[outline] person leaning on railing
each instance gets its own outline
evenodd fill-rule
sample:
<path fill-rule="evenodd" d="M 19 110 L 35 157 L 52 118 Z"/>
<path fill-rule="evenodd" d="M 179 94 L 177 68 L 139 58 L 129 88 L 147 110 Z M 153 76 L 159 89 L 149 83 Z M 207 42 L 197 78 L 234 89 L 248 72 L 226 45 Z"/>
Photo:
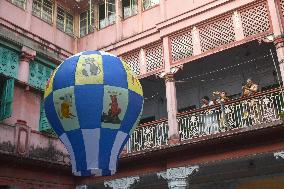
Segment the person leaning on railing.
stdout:
<path fill-rule="evenodd" d="M 253 98 L 248 101 L 249 102 L 243 114 L 243 126 L 250 125 L 252 124 L 252 120 L 257 123 L 258 122 L 259 122 L 261 118 L 260 115 L 260 107 L 258 103 L 258 100 L 254 98 Z M 247 97 L 255 95 L 258 91 L 259 93 L 259 86 L 252 81 L 253 80 L 249 78 L 246 83 L 242 88 L 242 97 Z M 253 119 L 251 119 L 252 117 Z"/>
<path fill-rule="evenodd" d="M 221 109 L 220 123 L 221 130 L 227 130 L 228 128 L 228 123 L 227 118 L 225 112 L 225 107 L 224 103 L 229 100 L 227 93 L 228 92 L 223 91 L 219 92 L 220 91 L 215 91 L 214 93 L 213 91 L 213 96 L 217 96 L 218 97 L 215 101 L 215 105 L 216 103 L 220 103 Z"/>
<path fill-rule="evenodd" d="M 242 97 L 247 97 L 253 95 L 259 91 L 259 86 L 257 84 L 253 83 L 252 79 L 249 78 L 244 86 L 242 86 Z"/>

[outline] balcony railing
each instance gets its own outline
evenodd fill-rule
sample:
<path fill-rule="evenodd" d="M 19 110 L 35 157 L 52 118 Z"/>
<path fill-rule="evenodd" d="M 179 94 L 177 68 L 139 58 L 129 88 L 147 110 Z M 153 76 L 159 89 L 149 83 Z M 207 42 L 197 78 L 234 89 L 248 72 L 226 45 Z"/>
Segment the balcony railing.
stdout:
<path fill-rule="evenodd" d="M 150 149 L 154 148 L 158 148 L 162 146 L 167 144 L 168 140 L 168 125 L 167 120 L 160 120 L 158 121 L 149 123 L 139 126 L 134 132 L 131 136 L 128 142 L 127 148 L 127 152 L 129 153 L 141 151 Z"/>
<path fill-rule="evenodd" d="M 280 119 L 279 115 L 284 109 L 283 93 L 281 89 L 274 89 L 274 90 L 263 92 L 248 98 L 242 98 L 230 101 L 225 103 L 223 108 L 219 105 L 212 106 L 208 108 L 204 108 L 178 114 L 177 119 L 179 127 L 179 133 L 181 141 L 189 140 L 201 137 L 234 130 L 245 128 L 254 127 L 261 124 L 270 123 Z M 127 148 L 127 153 L 133 153 L 141 151 L 156 149 L 168 144 L 168 125 L 167 120 L 161 120 L 151 123 L 139 126 L 134 132 L 130 138 Z"/>
<path fill-rule="evenodd" d="M 177 117 L 178 121 L 181 141 L 194 138 L 218 133 L 236 129 L 251 127 L 261 124 L 272 122 L 278 120 L 280 112 L 284 110 L 283 93 L 279 88 L 275 90 L 269 91 L 261 93 L 249 98 L 243 98 L 235 100 L 225 103 L 223 110 L 219 105 L 213 106 L 209 108 L 205 109 L 199 109 L 199 110 L 186 113 L 182 113 Z"/>

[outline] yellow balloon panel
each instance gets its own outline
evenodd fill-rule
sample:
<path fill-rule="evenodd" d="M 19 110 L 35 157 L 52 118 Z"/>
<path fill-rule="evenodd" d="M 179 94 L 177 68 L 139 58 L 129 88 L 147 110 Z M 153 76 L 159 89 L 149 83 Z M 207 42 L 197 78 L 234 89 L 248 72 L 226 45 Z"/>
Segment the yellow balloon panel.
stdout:
<path fill-rule="evenodd" d="M 132 71 L 126 63 L 122 61 L 125 71 L 126 69 L 128 84 L 128 89 L 133 91 L 141 95 L 142 97 L 143 95 L 142 87 L 139 81 L 132 73 Z"/>
<path fill-rule="evenodd" d="M 44 94 L 44 98 L 46 98 L 53 90 L 53 83 L 54 77 L 59 67 L 59 65 L 52 73 L 48 81 L 47 81 L 45 90 Z"/>
<path fill-rule="evenodd" d="M 93 84 L 103 84 L 103 73 L 102 56 L 95 54 L 91 55 L 81 55 L 78 61 L 76 70 L 75 79 L 75 83 L 76 85 Z"/>

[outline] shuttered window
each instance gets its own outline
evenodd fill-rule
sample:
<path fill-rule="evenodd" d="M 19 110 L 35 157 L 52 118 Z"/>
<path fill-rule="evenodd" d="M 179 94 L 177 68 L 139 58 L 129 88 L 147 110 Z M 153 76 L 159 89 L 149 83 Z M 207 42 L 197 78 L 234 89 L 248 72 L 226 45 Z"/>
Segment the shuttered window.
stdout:
<path fill-rule="evenodd" d="M 1 79 L 0 77 L 0 91 L 1 95 L 0 104 L 0 120 L 6 119 L 7 118 L 11 116 L 13 108 L 13 104 L 14 88 L 14 80 L 13 78 L 7 79 L 2 77 Z"/>
<path fill-rule="evenodd" d="M 47 133 L 52 135 L 57 136 L 56 134 L 50 125 L 48 121 L 45 113 L 44 105 L 44 101 L 43 99 L 41 100 L 40 113 L 39 129 L 39 131 Z"/>

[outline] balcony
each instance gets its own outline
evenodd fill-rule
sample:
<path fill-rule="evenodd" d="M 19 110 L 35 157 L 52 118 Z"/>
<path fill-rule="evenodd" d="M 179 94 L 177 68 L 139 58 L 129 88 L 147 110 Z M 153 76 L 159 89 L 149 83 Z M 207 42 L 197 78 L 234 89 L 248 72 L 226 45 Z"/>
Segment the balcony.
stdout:
<path fill-rule="evenodd" d="M 219 105 L 215 105 L 208 108 L 203 108 L 177 114 L 177 119 L 179 127 L 179 131 L 180 141 L 177 145 L 194 143 L 198 141 L 202 141 L 225 136 L 231 136 L 239 133 L 250 132 L 265 128 L 272 127 L 282 124 L 282 120 L 279 114 L 284 110 L 283 91 L 282 87 L 259 93 L 249 98 L 242 98 L 229 101 L 225 103 L 224 113 Z M 65 166 L 70 164 L 69 155 L 61 142 L 57 139 L 48 135 L 44 135 L 36 131 L 32 131 L 29 127 L 21 125 L 10 126 L 1 124 L 0 129 L 1 136 L 0 139 L 0 155 L 11 155 L 17 157 L 22 157 L 33 160 L 58 164 Z M 122 153 L 122 157 L 130 156 L 149 152 L 167 148 L 172 146 L 168 142 L 168 133 L 169 127 L 166 119 L 163 119 L 141 125 L 136 129 L 130 138 L 126 148 L 126 153 Z"/>
<path fill-rule="evenodd" d="M 241 98 L 229 101 L 225 103 L 224 109 L 222 112 L 220 105 L 216 105 L 187 112 L 182 112 L 177 115 L 177 119 L 179 128 L 180 144 L 189 143 L 224 136 L 233 135 L 239 133 L 252 131 L 281 124 L 282 123 L 282 119 L 280 115 L 284 108 L 283 93 L 283 89 L 279 88 L 263 92 L 262 92 L 248 98 Z M 169 127 L 166 119 L 153 122 L 147 124 L 141 125 L 135 130 L 130 139 L 127 146 L 127 154 L 123 154 L 126 156 L 147 152 L 169 147 L 168 140 L 168 133 Z"/>
<path fill-rule="evenodd" d="M 20 158 L 23 160 L 32 160 L 32 162 L 43 162 L 55 164 L 64 166 L 68 166 L 70 164 L 70 160 L 67 151 L 61 142 L 56 138 L 49 136 L 43 134 L 36 131 L 32 131 L 29 127 L 19 124 L 15 124 L 14 126 L 2 124 L 0 126 L 0 156 L 7 157 L 11 157 Z"/>

